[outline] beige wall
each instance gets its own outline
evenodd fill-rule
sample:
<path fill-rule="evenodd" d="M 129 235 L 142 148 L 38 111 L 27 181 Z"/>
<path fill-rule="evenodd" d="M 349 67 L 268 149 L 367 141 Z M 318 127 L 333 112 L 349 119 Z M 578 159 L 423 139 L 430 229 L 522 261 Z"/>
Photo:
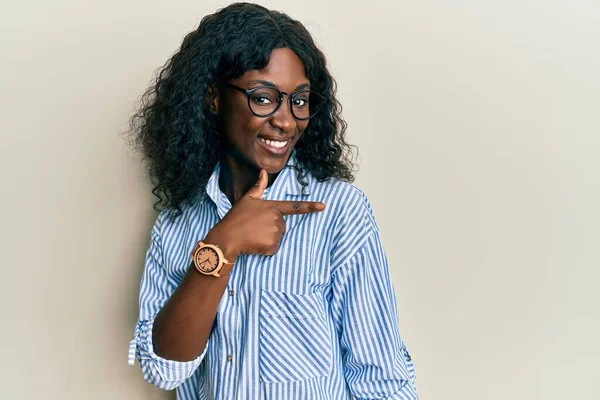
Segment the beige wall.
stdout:
<path fill-rule="evenodd" d="M 264 1 L 305 22 L 325 51 L 338 82 L 352 141 L 362 149 L 362 167 L 357 182 L 371 198 L 391 263 L 401 316 L 401 329 L 417 366 L 417 382 L 422 399 L 598 399 L 599 332 L 600 196 L 600 4 L 596 1 L 370 1 L 360 4 L 338 1 Z M 137 97 L 144 91 L 154 70 L 169 57 L 202 16 L 228 3 L 212 1 L 54 1 L 5 2 L 1 13 L 0 114 L 3 229 L 0 234 L 3 260 L 0 299 L 3 306 L 0 345 L 0 399 L 162 399 L 171 397 L 143 382 L 139 367 L 127 367 L 127 346 L 137 314 L 137 294 L 145 249 L 153 220 L 152 199 L 142 165 L 129 153 L 120 135 Z"/>

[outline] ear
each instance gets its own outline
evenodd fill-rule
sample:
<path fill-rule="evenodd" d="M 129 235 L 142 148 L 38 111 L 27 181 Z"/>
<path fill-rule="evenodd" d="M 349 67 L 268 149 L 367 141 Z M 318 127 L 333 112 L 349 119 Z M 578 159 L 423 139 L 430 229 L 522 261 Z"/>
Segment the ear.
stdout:
<path fill-rule="evenodd" d="M 214 84 L 209 84 L 207 88 L 206 99 L 205 99 L 209 108 L 210 112 L 215 115 L 218 113 L 219 107 L 219 92 L 217 88 L 216 88 Z"/>

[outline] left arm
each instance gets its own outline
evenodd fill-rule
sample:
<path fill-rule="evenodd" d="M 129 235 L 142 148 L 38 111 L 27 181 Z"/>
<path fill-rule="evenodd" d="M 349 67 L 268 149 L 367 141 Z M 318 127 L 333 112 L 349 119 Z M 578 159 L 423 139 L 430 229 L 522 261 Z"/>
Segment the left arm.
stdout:
<path fill-rule="evenodd" d="M 365 399 L 416 400 L 415 372 L 411 358 L 399 333 L 396 301 L 390 277 L 387 259 L 383 249 L 378 229 L 374 227 L 355 253 L 346 261 L 332 271 L 332 301 L 331 310 L 340 342 L 345 377 L 352 395 L 358 400 Z"/>

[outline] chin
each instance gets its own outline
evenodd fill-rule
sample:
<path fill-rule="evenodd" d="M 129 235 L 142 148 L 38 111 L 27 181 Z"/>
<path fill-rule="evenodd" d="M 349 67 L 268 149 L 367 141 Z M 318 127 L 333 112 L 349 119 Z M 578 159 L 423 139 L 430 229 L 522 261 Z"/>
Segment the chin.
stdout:
<path fill-rule="evenodd" d="M 280 157 L 276 157 L 262 156 L 258 157 L 256 165 L 257 165 L 258 169 L 262 168 L 266 170 L 270 174 L 276 174 L 280 172 L 285 166 L 288 160 L 291 152 L 285 155 Z"/>
<path fill-rule="evenodd" d="M 283 160 L 265 160 L 264 158 L 260 160 L 258 164 L 259 168 L 263 168 L 270 174 L 276 174 L 280 172 L 284 167 L 287 161 L 287 159 Z"/>

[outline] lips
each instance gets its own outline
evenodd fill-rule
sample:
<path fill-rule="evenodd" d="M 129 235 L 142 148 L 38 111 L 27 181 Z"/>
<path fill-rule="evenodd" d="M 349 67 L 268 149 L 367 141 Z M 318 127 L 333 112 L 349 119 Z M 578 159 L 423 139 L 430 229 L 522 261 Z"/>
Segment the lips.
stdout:
<path fill-rule="evenodd" d="M 259 136 L 257 139 L 265 150 L 270 153 L 274 155 L 281 155 L 286 153 L 293 139 L 290 137 L 284 139 L 280 138 L 274 139 L 276 138 L 263 137 Z"/>

